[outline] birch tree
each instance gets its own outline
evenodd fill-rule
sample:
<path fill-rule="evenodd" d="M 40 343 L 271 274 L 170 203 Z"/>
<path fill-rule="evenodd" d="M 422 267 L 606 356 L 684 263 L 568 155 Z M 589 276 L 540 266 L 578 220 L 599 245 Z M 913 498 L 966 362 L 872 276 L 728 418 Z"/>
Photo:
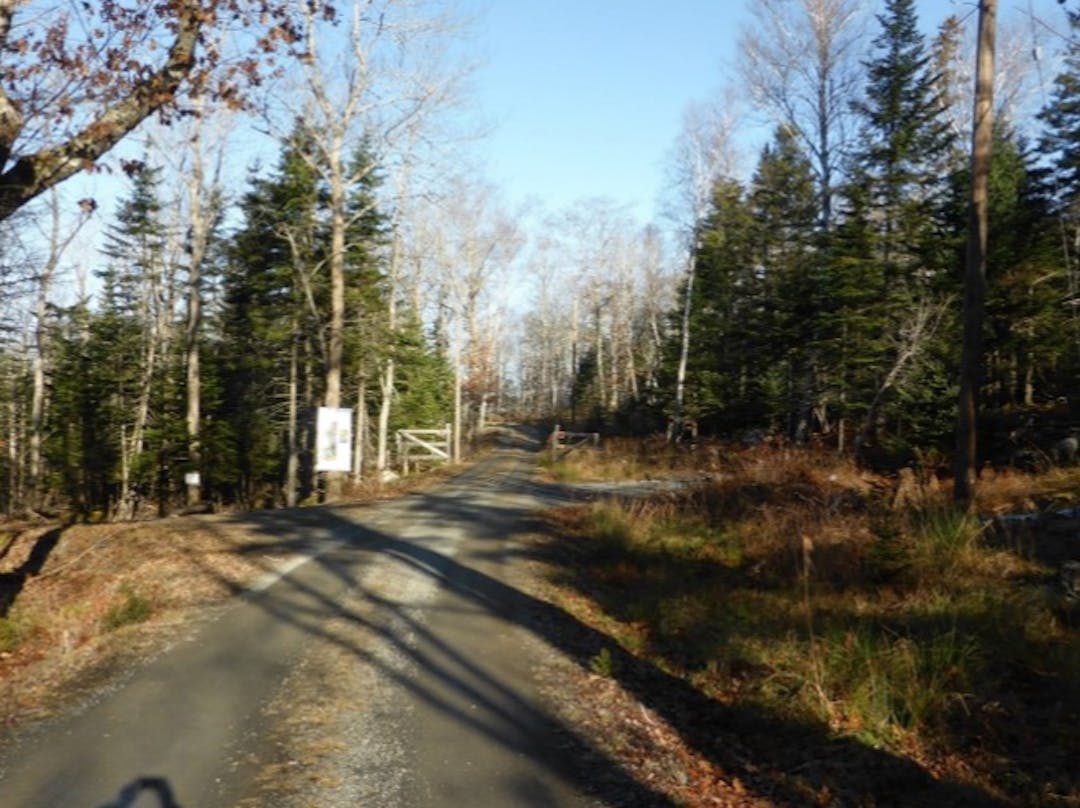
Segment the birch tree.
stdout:
<path fill-rule="evenodd" d="M 669 440 L 678 441 L 684 429 L 686 376 L 691 342 L 691 315 L 696 257 L 700 250 L 700 226 L 709 210 L 713 189 L 719 179 L 733 175 L 737 157 L 733 141 L 738 118 L 730 110 L 737 109 L 730 91 L 723 102 L 690 105 L 684 114 L 682 130 L 676 142 L 671 164 L 673 190 L 676 201 L 675 215 L 680 224 L 679 238 L 686 266 L 682 288 L 679 359 L 677 365 L 672 417 L 669 429 Z"/>
<path fill-rule="evenodd" d="M 182 334 L 182 351 L 185 380 L 184 384 L 186 448 L 185 470 L 194 474 L 185 480 L 186 503 L 188 507 L 198 506 L 202 498 L 201 465 L 201 378 L 200 349 L 203 325 L 204 273 L 213 236 L 223 214 L 225 204 L 222 175 L 230 124 L 227 114 L 216 115 L 209 112 L 204 98 L 193 99 L 191 113 L 182 124 L 171 130 L 164 130 L 158 135 L 157 152 L 177 182 L 177 204 L 172 207 L 174 222 L 169 232 L 174 240 L 180 240 L 172 248 L 186 271 L 185 290 L 185 321 Z"/>
<path fill-rule="evenodd" d="M 346 313 L 346 270 L 347 234 L 351 225 L 371 211 L 349 209 L 349 193 L 408 142 L 406 134 L 455 90 L 458 73 L 446 70 L 446 45 L 456 28 L 449 17 L 405 0 L 354 0 L 350 7 L 347 36 L 336 41 L 324 20 L 329 6 L 315 1 L 304 6 L 305 53 L 301 65 L 304 105 L 296 109 L 284 101 L 289 117 L 300 125 L 311 144 L 309 162 L 326 187 L 329 224 L 329 247 L 327 265 L 329 284 L 323 405 L 338 408 L 343 402 L 342 379 Z M 327 475 L 326 497 L 332 500 L 340 495 L 343 478 L 339 472 Z M 361 138 L 371 144 L 371 161 L 349 161 Z"/>
<path fill-rule="evenodd" d="M 516 217 L 508 213 L 492 185 L 459 177 L 453 180 L 431 209 L 441 231 L 433 241 L 432 268 L 436 274 L 436 296 L 445 309 L 440 315 L 457 377 L 455 384 L 459 401 L 454 419 L 470 432 L 481 427 L 495 386 L 491 371 L 498 363 L 493 355 L 497 341 L 485 333 L 485 324 L 494 321 L 499 308 L 496 291 L 506 279 L 508 270 L 525 243 Z"/>
<path fill-rule="evenodd" d="M 994 71 L 994 117 L 1006 125 L 1017 125 L 1035 115 L 1038 110 L 1032 106 L 1041 97 L 1036 88 L 1037 69 L 1048 30 L 1032 21 L 1015 18 L 996 20 Z M 975 104 L 975 66 L 977 62 L 977 17 L 949 15 L 940 25 L 934 43 L 935 67 L 940 79 L 947 117 L 956 139 L 965 139 L 971 134 L 975 121 L 973 115 Z"/>
<path fill-rule="evenodd" d="M 820 201 L 820 227 L 829 231 L 833 218 L 833 199 L 838 171 L 853 132 L 850 125 L 852 101 L 857 97 L 862 77 L 859 62 L 863 50 L 866 16 L 866 0 L 761 0 L 751 5 L 754 22 L 743 31 L 740 41 L 740 73 L 755 105 L 795 132 L 811 158 L 815 171 Z"/>
<path fill-rule="evenodd" d="M 48 193 L 46 244 L 46 255 L 37 279 L 34 310 L 33 349 L 31 363 L 32 385 L 29 419 L 28 474 L 27 486 L 30 496 L 30 508 L 41 507 L 41 498 L 44 494 L 41 488 L 43 468 L 42 455 L 46 401 L 46 385 L 50 356 L 48 312 L 54 282 L 60 270 L 63 257 L 96 207 L 90 200 L 83 200 L 79 205 L 78 216 L 74 222 L 65 222 L 60 195 L 54 186 Z"/>

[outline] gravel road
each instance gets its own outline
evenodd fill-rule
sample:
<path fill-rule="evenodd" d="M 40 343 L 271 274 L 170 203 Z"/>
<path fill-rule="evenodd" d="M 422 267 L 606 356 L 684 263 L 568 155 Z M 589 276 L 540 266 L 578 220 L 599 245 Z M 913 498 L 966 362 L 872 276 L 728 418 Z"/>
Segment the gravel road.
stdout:
<path fill-rule="evenodd" d="M 557 637 L 542 625 L 543 608 L 522 588 L 536 509 L 557 502 L 561 492 L 533 481 L 536 445 L 522 434 L 508 433 L 503 445 L 479 464 L 434 490 L 375 506 L 329 507 L 244 514 L 234 521 L 268 538 L 292 560 L 259 588 L 199 621 L 185 637 L 76 713 L 37 728 L 6 755 L 0 776 L 0 804 L 9 808 L 192 808 L 276 806 L 582 806 L 663 804 L 655 795 L 637 786 L 559 720 L 537 688 L 537 673 L 568 662 Z"/>

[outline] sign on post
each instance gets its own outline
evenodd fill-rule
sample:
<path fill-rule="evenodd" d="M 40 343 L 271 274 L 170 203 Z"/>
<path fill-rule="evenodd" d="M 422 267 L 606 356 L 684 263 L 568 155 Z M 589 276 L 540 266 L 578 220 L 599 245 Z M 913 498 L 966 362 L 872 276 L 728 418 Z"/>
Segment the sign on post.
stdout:
<path fill-rule="evenodd" d="M 317 412 L 316 433 L 316 472 L 349 472 L 352 468 L 351 462 L 352 458 L 352 408 L 337 408 L 319 407 Z"/>

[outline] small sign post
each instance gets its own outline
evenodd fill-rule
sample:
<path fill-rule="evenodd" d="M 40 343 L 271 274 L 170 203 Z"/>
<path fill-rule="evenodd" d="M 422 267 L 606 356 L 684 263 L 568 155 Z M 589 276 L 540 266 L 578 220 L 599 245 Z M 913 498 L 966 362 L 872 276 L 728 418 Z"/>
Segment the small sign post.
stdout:
<path fill-rule="evenodd" d="M 349 472 L 352 468 L 352 408 L 337 408 L 319 407 L 317 412 L 316 431 L 316 472 Z"/>

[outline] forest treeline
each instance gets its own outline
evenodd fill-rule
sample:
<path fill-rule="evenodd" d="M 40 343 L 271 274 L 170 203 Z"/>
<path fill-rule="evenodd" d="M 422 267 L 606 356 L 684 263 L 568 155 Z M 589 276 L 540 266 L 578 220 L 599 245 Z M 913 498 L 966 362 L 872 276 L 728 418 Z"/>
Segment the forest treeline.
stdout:
<path fill-rule="evenodd" d="M 874 462 L 934 461 L 949 451 L 955 426 L 970 162 L 970 23 L 950 16 L 931 38 L 922 33 L 912 0 L 886 0 L 872 11 L 860 0 L 765 0 L 740 42 L 740 87 L 773 128 L 750 173 L 742 179 L 734 155 L 741 124 L 724 100 L 690 109 L 675 154 L 672 186 L 680 202 L 673 238 L 656 226 L 641 227 L 616 205 L 594 200 L 526 227 L 491 187 L 446 162 L 453 131 L 445 116 L 461 73 L 418 69 L 378 78 L 377 68 L 443 53 L 409 36 L 452 36 L 449 25 L 400 25 L 387 14 L 374 29 L 347 29 L 309 3 L 308 37 L 333 25 L 346 46 L 324 62 L 312 46 L 298 60 L 303 90 L 279 104 L 273 160 L 249 166 L 242 187 L 226 187 L 221 164 L 235 159 L 211 109 L 192 106 L 121 164 L 121 194 L 110 210 L 87 198 L 72 215 L 53 188 L 3 221 L 6 337 L 0 359 L 1 509 L 120 519 L 202 505 L 288 505 L 340 493 L 343 482 L 314 471 L 314 411 L 324 405 L 355 410 L 355 481 L 381 476 L 394 465 L 392 431 L 455 424 L 466 440 L 495 415 L 617 430 L 816 441 Z M 981 422 L 985 462 L 1036 459 L 1080 422 L 1079 221 L 1080 11 L 1066 7 L 1060 24 L 1068 34 L 1059 72 L 1034 114 L 1023 72 L 1002 61 L 995 113 Z M 89 220 L 103 230 L 99 252 L 74 256 L 70 249 Z M 373 69 L 334 74 L 350 58 Z M 386 0 L 384 12 L 408 7 Z"/>
<path fill-rule="evenodd" d="M 913 2 L 886 1 L 872 21 L 867 50 L 855 30 L 857 2 L 807 2 L 760 4 L 758 27 L 743 38 L 744 86 L 772 115 L 774 129 L 748 181 L 725 172 L 723 120 L 711 129 L 714 163 L 686 238 L 689 261 L 662 327 L 643 319 L 637 324 L 638 350 L 655 360 L 643 382 L 634 378 L 630 349 L 614 335 L 603 339 L 605 313 L 598 309 L 573 383 L 563 386 L 562 408 L 599 425 L 662 431 L 681 413 L 686 433 L 819 442 L 873 463 L 900 464 L 916 459 L 946 467 L 956 425 L 970 181 L 972 26 L 950 16 L 932 39 L 922 35 Z M 1061 69 L 1033 118 L 1023 116 L 1038 88 L 1009 85 L 1022 72 L 1000 59 L 990 182 L 988 284 L 980 416 L 982 462 L 1039 464 L 1080 426 L 1080 321 L 1077 268 L 1080 119 L 1080 63 L 1076 11 L 1066 11 L 1071 34 Z M 698 119 L 688 122 L 691 164 L 709 156 Z"/>

